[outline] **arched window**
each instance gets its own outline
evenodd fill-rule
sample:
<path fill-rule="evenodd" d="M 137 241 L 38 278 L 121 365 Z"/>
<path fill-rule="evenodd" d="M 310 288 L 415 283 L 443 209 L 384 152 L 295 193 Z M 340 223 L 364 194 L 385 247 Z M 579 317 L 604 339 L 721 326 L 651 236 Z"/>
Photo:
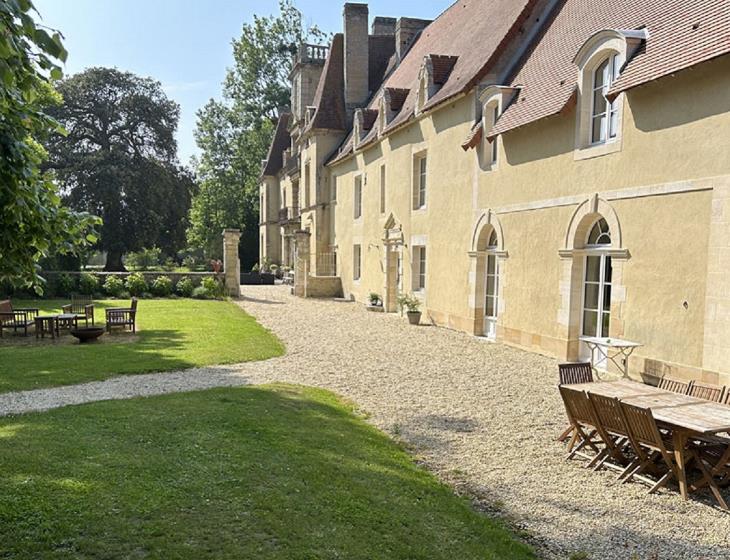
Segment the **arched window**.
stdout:
<path fill-rule="evenodd" d="M 588 252 L 586 256 L 583 295 L 582 336 L 603 338 L 609 336 L 611 299 L 612 266 L 611 257 L 605 250 L 611 243 L 610 230 L 607 221 L 603 218 L 599 218 L 590 229 L 586 245 Z"/>
<path fill-rule="evenodd" d="M 591 124 L 591 142 L 595 144 L 604 143 L 616 137 L 618 132 L 618 121 L 619 105 L 615 99 L 612 103 L 606 98 L 606 94 L 619 74 L 619 56 L 614 54 L 604 60 L 595 70 L 593 74 Z"/>
<path fill-rule="evenodd" d="M 496 329 L 498 314 L 499 267 L 496 252 L 498 248 L 498 240 L 496 230 L 492 228 L 487 245 L 487 253 L 485 277 L 485 300 L 484 335 L 489 338 L 496 339 Z"/>
<path fill-rule="evenodd" d="M 589 233 L 586 245 L 590 246 L 603 245 L 611 245 L 611 238 L 608 224 L 604 218 L 600 218 L 592 227 Z"/>

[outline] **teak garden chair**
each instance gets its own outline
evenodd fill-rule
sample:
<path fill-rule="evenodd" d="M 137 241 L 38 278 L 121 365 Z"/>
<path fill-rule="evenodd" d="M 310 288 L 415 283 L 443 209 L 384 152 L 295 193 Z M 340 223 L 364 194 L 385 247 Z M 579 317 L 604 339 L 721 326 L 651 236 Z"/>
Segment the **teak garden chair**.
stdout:
<path fill-rule="evenodd" d="M 593 372 L 591 364 L 587 362 L 579 362 L 575 363 L 564 363 L 558 365 L 559 373 L 559 385 L 593 382 Z M 564 442 L 572 435 L 574 427 L 570 426 L 562 432 L 556 441 Z"/>
<path fill-rule="evenodd" d="M 588 398 L 585 392 L 560 386 L 559 390 L 565 406 L 568 417 L 574 432 L 568 447 L 569 453 L 565 460 L 571 459 L 576 455 L 592 461 L 595 456 L 584 453 L 583 448 L 590 447 L 597 455 L 601 452 L 597 445 L 601 442 L 595 438 L 597 433 L 596 424 Z"/>
<path fill-rule="evenodd" d="M 88 296 L 71 295 L 71 303 L 62 306 L 62 310 L 64 314 L 72 314 L 77 315 L 78 318 L 85 320 L 86 326 L 87 326 L 90 319 L 93 327 L 95 323 L 94 316 L 94 306 L 92 298 Z"/>
<path fill-rule="evenodd" d="M 24 336 L 28 336 L 28 328 L 35 325 L 35 319 L 39 314 L 39 309 L 35 308 L 28 308 L 14 309 L 10 300 L 0 301 L 0 339 L 3 335 L 5 329 L 16 331 L 23 330 Z"/>
<path fill-rule="evenodd" d="M 106 329 L 109 334 L 111 331 L 112 327 L 120 326 L 125 328 L 129 326 L 134 334 L 136 331 L 136 324 L 137 298 L 132 298 L 130 308 L 110 308 L 106 309 Z"/>
<path fill-rule="evenodd" d="M 674 458 L 674 450 L 671 442 L 664 438 L 658 427 L 650 409 L 637 407 L 624 403 L 620 403 L 620 409 L 632 448 L 637 457 L 631 465 L 622 481 L 627 482 L 635 478 L 651 484 L 650 493 L 654 493 L 669 482 L 671 478 L 677 479 L 678 468 Z M 657 468 L 657 462 L 660 458 L 667 471 L 656 481 L 643 475 L 647 471 Z"/>
<path fill-rule="evenodd" d="M 629 460 L 625 453 L 628 443 L 628 430 L 624 423 L 623 417 L 620 410 L 620 404 L 619 399 L 588 393 L 588 398 L 593 410 L 598 432 L 606 446 L 589 466 L 594 466 L 594 470 L 598 470 L 602 466 L 621 472 L 620 478 L 625 476 Z"/>
<path fill-rule="evenodd" d="M 665 377 L 659 379 L 658 387 L 665 390 L 679 394 L 688 394 L 690 383 L 680 381 Z"/>
<path fill-rule="evenodd" d="M 730 485 L 730 439 L 723 446 L 716 443 L 708 445 L 697 445 L 690 447 L 690 452 L 702 474 L 701 478 L 690 485 L 690 490 L 695 491 L 708 486 L 713 495 L 722 509 L 728 510 L 728 505 L 721 493 L 719 488 Z"/>
<path fill-rule="evenodd" d="M 691 381 L 687 395 L 718 403 L 723 401 L 725 390 L 725 386 L 719 386 L 693 381 Z"/>

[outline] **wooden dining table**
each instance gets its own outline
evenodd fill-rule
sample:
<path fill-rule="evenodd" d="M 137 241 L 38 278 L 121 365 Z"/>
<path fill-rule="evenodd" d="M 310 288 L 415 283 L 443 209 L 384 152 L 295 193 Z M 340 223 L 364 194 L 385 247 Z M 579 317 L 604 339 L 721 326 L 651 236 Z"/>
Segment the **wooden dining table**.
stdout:
<path fill-rule="evenodd" d="M 623 402 L 642 408 L 650 409 L 657 422 L 671 429 L 675 456 L 678 468 L 678 483 L 681 495 L 685 500 L 689 495 L 686 472 L 688 456 L 686 447 L 688 439 L 693 436 L 710 436 L 730 431 L 730 406 L 724 405 L 685 395 L 675 393 L 626 379 L 606 381 L 569 385 L 565 385 L 573 389 L 617 399 Z"/>

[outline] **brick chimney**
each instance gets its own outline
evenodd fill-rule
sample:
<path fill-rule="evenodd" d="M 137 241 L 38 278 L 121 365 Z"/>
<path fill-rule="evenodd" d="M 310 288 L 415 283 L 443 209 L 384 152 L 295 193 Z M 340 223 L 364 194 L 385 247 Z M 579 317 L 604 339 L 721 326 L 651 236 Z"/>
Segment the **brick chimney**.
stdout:
<path fill-rule="evenodd" d="M 395 29 L 396 49 L 397 61 L 401 61 L 410 47 L 418 33 L 432 22 L 427 20 L 412 18 L 402 17 L 397 20 Z"/>
<path fill-rule="evenodd" d="M 343 12 L 344 26 L 344 75 L 345 101 L 348 113 L 351 115 L 354 109 L 365 105 L 369 95 L 369 59 L 368 8 L 367 4 L 353 3 L 345 3 Z"/>
<path fill-rule="evenodd" d="M 391 36 L 395 34 L 396 22 L 396 18 L 378 16 L 373 19 L 371 31 L 371 35 L 378 36 L 386 35 L 387 36 Z"/>

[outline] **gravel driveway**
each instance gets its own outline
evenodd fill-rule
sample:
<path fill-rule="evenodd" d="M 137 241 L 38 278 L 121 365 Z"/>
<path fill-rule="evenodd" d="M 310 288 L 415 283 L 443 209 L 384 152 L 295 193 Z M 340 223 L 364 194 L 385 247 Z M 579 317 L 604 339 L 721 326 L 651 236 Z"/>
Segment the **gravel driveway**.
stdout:
<path fill-rule="evenodd" d="M 556 360 L 477 339 L 466 334 L 433 327 L 412 327 L 398 316 L 366 312 L 361 305 L 342 302 L 294 299 L 285 287 L 244 287 L 241 305 L 287 344 L 287 355 L 264 362 L 190 370 L 182 372 L 122 377 L 99 383 L 0 396 L 0 415 L 94 400 L 277 381 L 319 386 L 335 391 L 357 403 L 374 424 L 404 441 L 429 468 L 477 501 L 481 507 L 507 517 L 513 525 L 522 528 L 546 558 L 582 558 L 603 559 L 692 560 L 730 558 L 730 516 L 712 507 L 710 502 L 682 501 L 674 491 L 647 496 L 647 487 L 637 483 L 618 485 L 614 473 L 585 471 L 579 462 L 564 462 L 564 447 L 553 440 L 564 429 L 565 417 L 556 387 Z"/>

